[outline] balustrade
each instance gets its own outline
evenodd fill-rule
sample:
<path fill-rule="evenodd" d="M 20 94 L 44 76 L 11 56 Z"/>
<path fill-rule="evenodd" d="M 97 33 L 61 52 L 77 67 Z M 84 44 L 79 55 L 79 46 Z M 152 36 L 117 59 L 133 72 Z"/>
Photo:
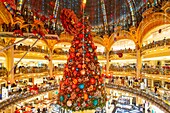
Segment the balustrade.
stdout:
<path fill-rule="evenodd" d="M 28 91 L 28 92 L 23 93 L 25 92 L 23 92 L 19 94 L 15 94 L 10 96 L 11 97 L 7 99 L 0 102 L 0 110 L 4 110 L 10 106 L 16 104 L 17 102 L 25 100 L 32 97 L 37 96 L 37 93 L 36 95 L 33 93 Z M 45 93 L 50 91 L 53 90 L 57 90 L 58 89 L 58 85 L 50 85 L 49 87 L 45 87 L 39 88 L 38 93 L 39 94 Z"/>
<path fill-rule="evenodd" d="M 142 46 L 142 51 L 149 49 L 151 49 L 156 47 L 167 46 L 165 45 L 170 46 L 170 39 L 162 39 L 164 40 L 154 41 L 151 43 L 144 46 Z"/>
<path fill-rule="evenodd" d="M 136 53 L 136 49 L 129 49 L 131 48 L 127 49 L 126 48 L 123 50 L 124 49 L 113 51 L 114 50 L 110 51 L 110 55 L 112 55 L 120 53 Z"/>
<path fill-rule="evenodd" d="M 28 51 L 28 50 L 30 47 L 31 46 L 21 45 L 15 45 L 14 48 L 14 50 L 17 50 Z M 50 51 L 42 49 L 37 47 L 33 47 L 30 51 L 33 52 L 47 53 L 46 54 Z"/>
<path fill-rule="evenodd" d="M 148 101 L 149 101 L 153 104 L 157 106 L 161 109 L 165 111 L 167 112 L 165 113 L 169 113 L 170 106 L 164 101 L 166 100 L 164 100 L 160 97 L 158 97 L 150 93 L 143 90 L 138 89 L 130 87 L 122 86 L 109 83 L 110 84 L 106 84 L 106 88 L 114 89 L 127 92 L 141 97 L 147 100 Z"/>

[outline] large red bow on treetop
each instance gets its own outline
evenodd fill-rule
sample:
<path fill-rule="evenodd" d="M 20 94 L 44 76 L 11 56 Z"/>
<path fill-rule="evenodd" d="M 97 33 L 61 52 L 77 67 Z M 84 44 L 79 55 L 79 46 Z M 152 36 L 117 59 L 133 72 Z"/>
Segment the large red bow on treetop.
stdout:
<path fill-rule="evenodd" d="M 72 10 L 68 9 L 66 9 L 64 8 L 61 12 L 60 16 L 61 22 L 63 26 L 66 31 L 67 32 L 71 34 L 78 34 L 78 33 L 82 28 L 79 21 L 78 20 L 77 16 L 75 14 Z"/>
<path fill-rule="evenodd" d="M 11 8 L 16 9 L 15 0 L 0 0 L 0 2 L 5 2 L 9 4 L 10 4 Z"/>

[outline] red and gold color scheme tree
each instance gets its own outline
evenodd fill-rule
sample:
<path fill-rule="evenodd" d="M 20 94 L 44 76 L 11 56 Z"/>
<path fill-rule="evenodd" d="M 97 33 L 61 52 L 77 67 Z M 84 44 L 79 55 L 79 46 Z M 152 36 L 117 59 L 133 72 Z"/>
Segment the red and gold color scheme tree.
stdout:
<path fill-rule="evenodd" d="M 65 64 L 64 75 L 62 80 L 60 83 L 58 98 L 58 104 L 67 109 L 74 111 L 93 109 L 105 106 L 106 100 L 106 96 L 103 78 L 102 77 L 99 63 L 97 58 L 96 49 L 97 48 L 94 44 L 92 39 L 92 35 L 90 33 L 90 26 L 87 17 L 81 17 L 79 20 L 74 13 L 74 12 L 68 9 L 63 9 L 60 16 L 62 24 L 66 31 L 74 36 L 69 52 L 67 63 Z"/>

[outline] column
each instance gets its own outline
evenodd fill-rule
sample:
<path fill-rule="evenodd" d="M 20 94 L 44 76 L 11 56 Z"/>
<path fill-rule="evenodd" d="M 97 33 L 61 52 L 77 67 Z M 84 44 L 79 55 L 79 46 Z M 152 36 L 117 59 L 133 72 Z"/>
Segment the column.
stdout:
<path fill-rule="evenodd" d="M 3 30 L 2 27 L 2 23 L 0 26 L 0 32 L 4 31 Z"/>
<path fill-rule="evenodd" d="M 13 104 L 10 109 L 11 109 L 11 113 L 15 113 L 15 109 Z"/>
<path fill-rule="evenodd" d="M 165 81 L 163 79 L 161 82 L 161 87 L 165 87 Z"/>
<path fill-rule="evenodd" d="M 109 65 L 110 67 L 109 59 L 110 61 L 109 56 L 109 52 L 110 51 L 106 50 L 106 76 L 108 76 L 109 72 Z"/>
<path fill-rule="evenodd" d="M 50 49 L 49 62 L 49 67 L 50 73 L 50 77 L 53 77 L 53 69 L 52 56 L 52 51 Z"/>
<path fill-rule="evenodd" d="M 139 78 L 141 77 L 141 72 L 142 64 L 141 51 L 140 49 L 137 49 L 137 56 L 136 69 L 136 77 Z"/>
<path fill-rule="evenodd" d="M 14 83 L 15 79 L 14 81 L 14 68 L 13 70 L 14 64 L 14 48 L 12 47 L 10 48 L 6 51 L 7 56 L 6 54 L 6 65 L 7 71 L 11 73 L 9 73 L 8 78 L 8 82 L 9 80 L 11 84 Z M 10 70 L 13 69 L 12 71 Z M 10 71 L 11 71 L 12 72 L 10 72 Z"/>
<path fill-rule="evenodd" d="M 151 79 L 151 88 L 155 87 L 154 86 L 154 81 L 155 80 Z"/>

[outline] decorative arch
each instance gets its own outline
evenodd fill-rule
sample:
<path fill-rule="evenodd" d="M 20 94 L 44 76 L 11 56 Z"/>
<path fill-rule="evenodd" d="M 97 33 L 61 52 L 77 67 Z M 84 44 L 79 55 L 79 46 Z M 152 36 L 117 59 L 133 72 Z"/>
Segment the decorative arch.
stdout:
<path fill-rule="evenodd" d="M 123 30 L 123 31 L 113 33 L 110 37 L 109 40 L 110 38 L 110 50 L 111 48 L 115 42 L 116 42 L 123 39 L 127 39 L 132 40 L 135 44 L 136 46 L 136 41 L 135 40 L 131 34 L 130 32 L 126 31 Z"/>
<path fill-rule="evenodd" d="M 167 24 L 170 24 L 170 17 L 168 17 L 165 13 L 155 12 L 157 13 L 153 13 L 148 16 L 146 17 L 148 18 L 144 18 L 139 25 L 139 27 L 137 29 L 137 35 L 139 36 L 137 36 L 140 46 L 141 46 L 143 41 L 146 37 L 147 34 L 153 29 L 159 26 Z"/>

